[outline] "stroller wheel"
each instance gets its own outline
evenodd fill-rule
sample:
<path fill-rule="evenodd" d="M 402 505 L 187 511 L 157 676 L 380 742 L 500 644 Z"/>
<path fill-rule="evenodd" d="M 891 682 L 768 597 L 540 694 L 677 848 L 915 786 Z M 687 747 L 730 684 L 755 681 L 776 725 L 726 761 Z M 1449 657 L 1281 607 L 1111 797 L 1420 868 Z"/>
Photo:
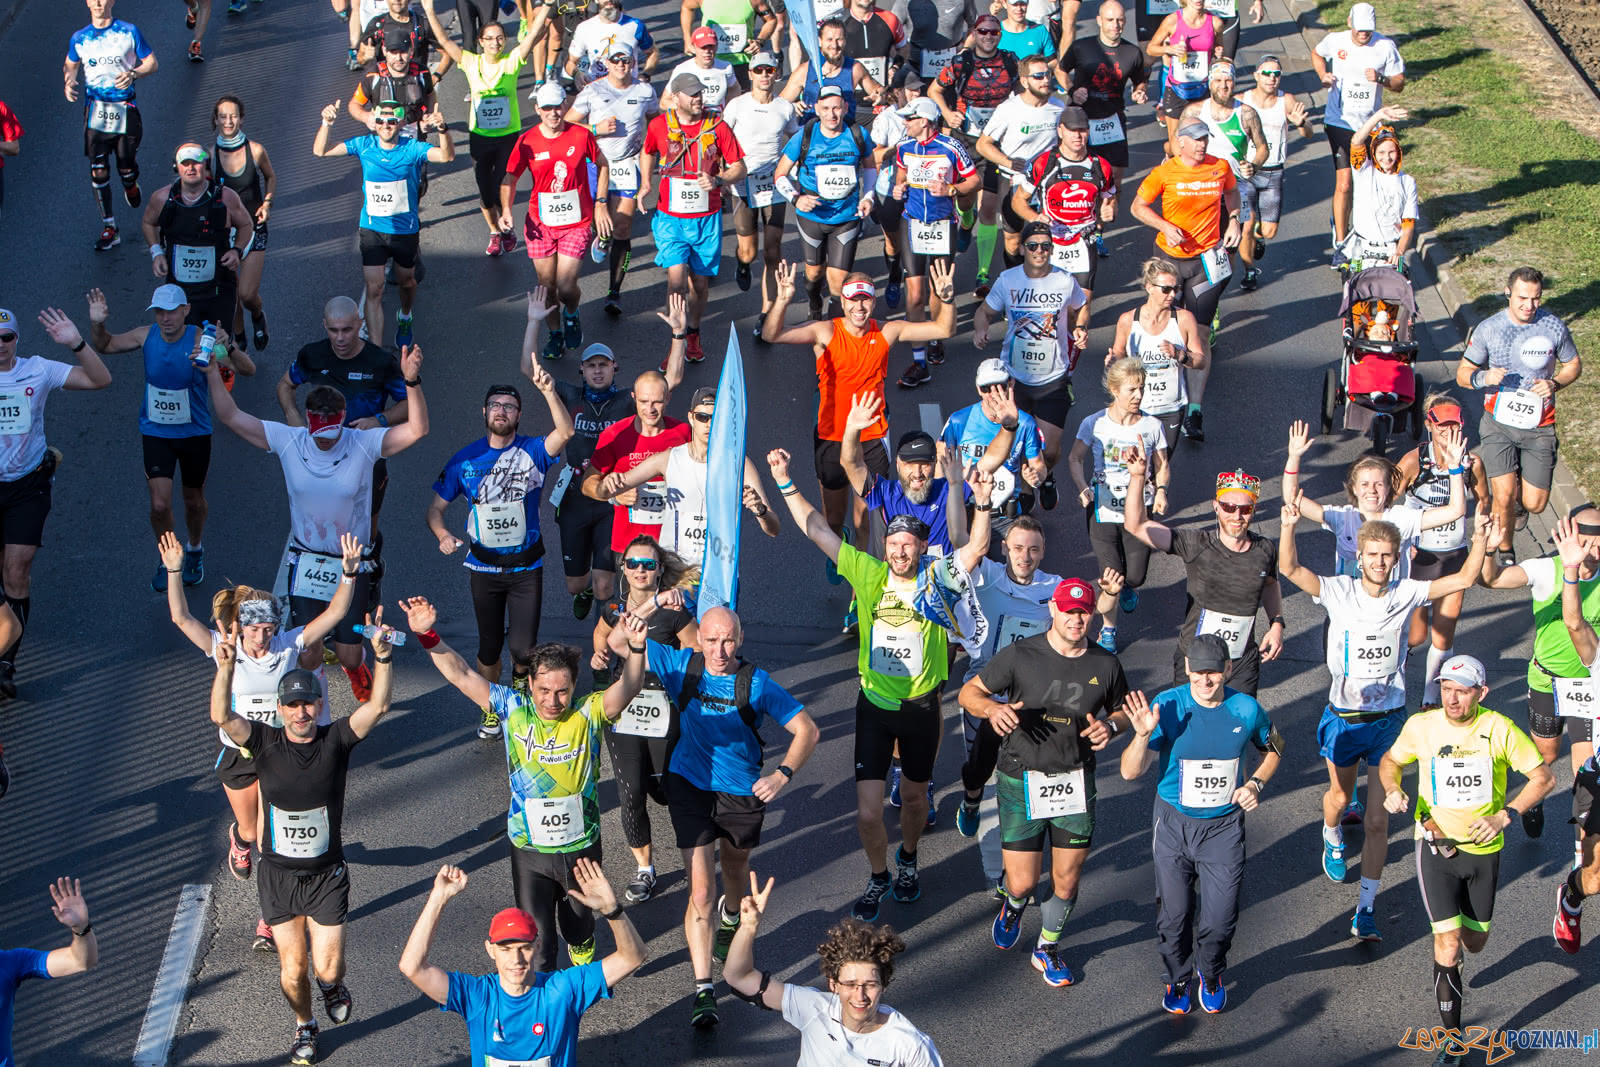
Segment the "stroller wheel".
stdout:
<path fill-rule="evenodd" d="M 1393 425 L 1393 416 L 1386 413 L 1379 413 L 1374 416 L 1371 429 L 1372 445 L 1372 453 L 1380 457 L 1384 456 L 1388 445 L 1388 441 Z"/>
<path fill-rule="evenodd" d="M 1321 417 L 1321 432 L 1326 435 L 1332 431 L 1334 418 L 1340 401 L 1340 391 L 1336 370 L 1330 369 L 1325 371 Z"/>

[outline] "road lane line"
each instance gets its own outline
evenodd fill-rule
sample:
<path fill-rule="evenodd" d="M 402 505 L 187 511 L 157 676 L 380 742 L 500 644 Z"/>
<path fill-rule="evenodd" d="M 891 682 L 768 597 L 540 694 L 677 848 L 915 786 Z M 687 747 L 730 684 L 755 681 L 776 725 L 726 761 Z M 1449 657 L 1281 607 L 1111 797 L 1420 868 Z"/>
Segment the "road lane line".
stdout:
<path fill-rule="evenodd" d="M 212 893 L 210 885 L 188 884 L 182 889 L 173 922 L 133 1056 L 134 1067 L 166 1067 L 180 1012 L 184 1003 Z"/>

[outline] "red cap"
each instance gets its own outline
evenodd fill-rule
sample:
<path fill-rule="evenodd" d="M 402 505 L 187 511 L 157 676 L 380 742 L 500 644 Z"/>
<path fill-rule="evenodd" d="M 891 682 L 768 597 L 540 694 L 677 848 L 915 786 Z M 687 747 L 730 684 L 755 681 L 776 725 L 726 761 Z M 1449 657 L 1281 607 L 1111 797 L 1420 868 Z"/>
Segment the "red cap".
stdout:
<path fill-rule="evenodd" d="M 518 942 L 533 943 L 537 938 L 538 930 L 534 918 L 528 913 L 516 907 L 508 907 L 495 915 L 491 921 L 488 938 L 492 943 L 499 944 Z"/>
<path fill-rule="evenodd" d="M 1459 405 L 1454 403 L 1438 403 L 1427 411 L 1427 420 L 1433 424 L 1454 423 L 1460 425 L 1463 421 L 1462 411 Z"/>
<path fill-rule="evenodd" d="M 702 47 L 706 45 L 713 45 L 717 43 L 717 36 L 714 30 L 705 26 L 701 26 L 691 33 L 691 43 L 696 47 Z"/>
<path fill-rule="evenodd" d="M 1001 19 L 991 13 L 986 12 L 977 17 L 974 21 L 973 25 L 975 29 L 982 26 L 991 24 L 997 27 L 1002 27 Z"/>
<path fill-rule="evenodd" d="M 1052 596 L 1053 602 L 1057 608 L 1063 611 L 1080 610 L 1093 613 L 1096 596 L 1093 587 L 1088 583 L 1078 579 L 1068 578 L 1058 583 Z"/>

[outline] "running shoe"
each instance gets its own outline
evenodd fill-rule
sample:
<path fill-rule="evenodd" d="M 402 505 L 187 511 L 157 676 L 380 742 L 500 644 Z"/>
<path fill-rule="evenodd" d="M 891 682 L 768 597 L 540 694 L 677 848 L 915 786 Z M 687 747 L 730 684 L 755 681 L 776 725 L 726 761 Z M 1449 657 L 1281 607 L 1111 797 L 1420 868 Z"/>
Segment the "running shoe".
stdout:
<path fill-rule="evenodd" d="M 575 350 L 581 349 L 583 344 L 583 331 L 580 317 L 576 312 L 562 312 L 564 341 L 566 347 Z"/>
<path fill-rule="evenodd" d="M 1553 935 L 1558 947 L 1567 954 L 1574 955 L 1578 953 L 1581 945 L 1581 910 L 1575 913 L 1568 910 L 1564 902 L 1565 881 L 1558 885 L 1556 910 L 1553 921 Z"/>
<path fill-rule="evenodd" d="M 699 363 L 704 361 L 706 357 L 701 345 L 700 335 L 697 330 L 688 334 L 685 344 L 685 360 L 689 363 Z"/>
<path fill-rule="evenodd" d="M 656 884 L 656 877 L 653 871 L 639 868 L 626 887 L 624 893 L 624 900 L 630 904 L 639 904 L 645 902 L 653 896 Z"/>
<path fill-rule="evenodd" d="M 890 806 L 898 809 L 902 806 L 901 797 L 901 768 L 897 765 L 892 765 L 889 779 L 890 785 L 888 796 Z"/>
<path fill-rule="evenodd" d="M 897 281 L 890 281 L 885 288 L 884 295 L 886 306 L 891 310 L 896 310 L 900 307 L 902 296 L 902 284 Z"/>
<path fill-rule="evenodd" d="M 191 31 L 195 28 L 197 21 L 197 13 L 195 8 L 191 7 L 186 11 L 185 22 L 185 27 Z"/>
<path fill-rule="evenodd" d="M 342 980 L 329 987 L 320 987 L 326 1013 L 331 1022 L 337 1025 L 346 1022 L 350 1019 L 353 1007 L 353 1000 L 347 987 Z"/>
<path fill-rule="evenodd" d="M 1166 984 L 1165 991 L 1162 1001 L 1162 1007 L 1166 1012 L 1177 1015 L 1185 1015 L 1190 1013 L 1192 1009 L 1192 1000 L 1189 984 L 1186 980 L 1175 984 L 1171 983 Z"/>
<path fill-rule="evenodd" d="M 357 71 L 361 69 L 362 65 L 358 57 L 357 49 L 347 49 L 347 57 L 346 66 L 348 71 Z"/>
<path fill-rule="evenodd" d="M 14 664 L 8 661 L 0 661 L 0 694 L 9 700 L 17 697 L 17 689 L 15 681 L 15 669 Z"/>
<path fill-rule="evenodd" d="M 596 236 L 590 245 L 589 254 L 592 262 L 597 265 L 604 263 L 609 255 L 610 239 Z"/>
<path fill-rule="evenodd" d="M 1202 1010 L 1209 1014 L 1216 1014 L 1221 1012 L 1226 1004 L 1226 991 L 1220 977 L 1209 982 L 1202 974 L 1199 979 L 1199 1000 Z"/>
<path fill-rule="evenodd" d="M 253 942 L 253 951 L 276 954 L 277 950 L 273 933 L 271 928 L 262 918 L 258 918 L 258 923 Z"/>
<path fill-rule="evenodd" d="M 96 251 L 108 251 L 121 243 L 120 234 L 115 222 L 104 222 L 103 228 L 99 237 L 93 246 Z"/>
<path fill-rule="evenodd" d="M 963 797 L 956 815 L 956 827 L 961 836 L 971 838 L 976 836 L 979 826 L 979 803 Z"/>
<path fill-rule="evenodd" d="M 1466 1049 L 1452 1039 L 1447 1039 L 1445 1043 L 1439 1048 L 1432 1067 L 1461 1067 L 1466 1061 Z"/>
<path fill-rule="evenodd" d="M 1037 946 L 1032 954 L 1032 966 L 1042 974 L 1046 983 L 1053 987 L 1069 986 L 1075 982 L 1075 976 L 1067 964 L 1059 957 L 1059 946 L 1055 944 L 1042 944 Z"/>
<path fill-rule="evenodd" d="M 203 548 L 185 549 L 183 554 L 182 573 L 182 581 L 185 586 L 194 586 L 200 584 L 204 577 L 204 555 Z"/>
<path fill-rule="evenodd" d="M 517 238 L 514 231 L 507 230 L 500 233 L 500 238 L 502 253 L 508 254 L 515 250 L 517 246 Z"/>
<path fill-rule="evenodd" d="M 488 241 L 484 254 L 491 257 L 497 257 L 503 254 L 504 250 L 501 236 L 498 231 L 491 234 Z"/>
<path fill-rule="evenodd" d="M 890 892 L 891 882 L 886 871 L 881 875 L 872 875 L 864 892 L 853 905 L 851 912 L 853 917 L 864 922 L 875 922 L 878 917 L 882 898 Z"/>
<path fill-rule="evenodd" d="M 1365 807 L 1364 802 L 1359 799 L 1352 799 L 1341 816 L 1341 826 L 1348 826 L 1360 825 L 1364 820 Z"/>
<path fill-rule="evenodd" d="M 1205 439 L 1202 414 L 1200 409 L 1196 407 L 1189 407 L 1181 419 L 1181 432 L 1186 439 L 1199 443 L 1203 443 Z"/>
<path fill-rule="evenodd" d="M 607 315 L 613 317 L 619 317 L 622 313 L 622 307 L 620 303 L 619 294 L 616 290 L 609 290 L 606 295 L 604 307 L 604 310 Z"/>
<path fill-rule="evenodd" d="M 718 1025 L 720 1021 L 716 1005 L 715 993 L 710 989 L 702 989 L 697 992 L 693 1001 L 691 1016 L 691 1025 L 698 1029 L 709 1029 Z"/>
<path fill-rule="evenodd" d="M 1130 614 L 1137 610 L 1139 602 L 1139 597 L 1137 591 L 1132 589 L 1124 589 L 1119 596 L 1119 605 L 1120 609 L 1123 613 Z"/>
<path fill-rule="evenodd" d="M 725 896 L 720 896 L 716 906 L 718 917 L 718 927 L 713 944 L 713 957 L 720 962 L 726 960 L 731 942 L 740 925 L 741 919 L 737 912 L 733 916 L 731 922 L 725 908 L 726 900 Z"/>
<path fill-rule="evenodd" d="M 477 729 L 477 736 L 484 740 L 499 740 L 502 736 L 502 727 L 500 719 L 496 712 L 491 709 L 484 709 L 479 727 Z"/>
<path fill-rule="evenodd" d="M 248 7 L 243 0 L 232 0 L 229 5 L 227 11 L 228 15 L 236 15 L 244 13 Z"/>
<path fill-rule="evenodd" d="M 958 254 L 967 251 L 971 244 L 972 238 L 972 229 L 964 227 L 958 227 L 957 248 Z"/>
<path fill-rule="evenodd" d="M 744 292 L 750 290 L 752 283 L 752 275 L 750 263 L 739 262 L 736 271 L 736 283 L 740 291 Z"/>
<path fill-rule="evenodd" d="M 250 312 L 250 318 L 252 326 L 253 342 L 255 347 L 258 352 L 263 350 L 268 346 L 269 338 L 267 323 L 264 312 Z"/>
<path fill-rule="evenodd" d="M 397 314 L 395 322 L 396 323 L 395 344 L 400 350 L 412 345 L 414 338 L 414 316 L 405 314 Z"/>
<path fill-rule="evenodd" d="M 200 41 L 192 41 L 188 50 L 188 59 L 192 62 L 197 63 L 204 62 L 204 57 L 202 51 L 202 46 Z"/>
<path fill-rule="evenodd" d="M 1097 256 L 1101 258 L 1109 258 L 1111 253 L 1101 233 L 1096 232 L 1093 237 Z"/>
<path fill-rule="evenodd" d="M 1370 908 L 1363 909 L 1358 908 L 1353 916 L 1350 929 L 1351 935 L 1362 941 L 1373 942 L 1381 941 L 1382 937 L 1376 926 L 1374 910 Z"/>
<path fill-rule="evenodd" d="M 352 678 L 347 670 L 347 678 L 350 683 L 352 695 L 357 705 L 364 704 L 370 700 L 373 678 L 372 669 L 363 661 Z"/>
<path fill-rule="evenodd" d="M 142 201 L 142 193 L 137 183 L 132 184 L 124 184 L 123 189 L 123 193 L 125 201 L 130 207 L 138 207 Z"/>
<path fill-rule="evenodd" d="M 1346 877 L 1347 869 L 1345 858 L 1345 849 L 1343 845 L 1336 846 L 1329 843 L 1324 839 L 1322 866 L 1327 877 L 1337 883 L 1343 883 Z"/>
<path fill-rule="evenodd" d="M 315 1063 L 317 1058 L 318 1025 L 313 1021 L 308 1023 L 297 1025 L 290 1051 L 290 1060 L 293 1065 L 310 1065 Z"/>
<path fill-rule="evenodd" d="M 575 968 L 594 962 L 596 951 L 596 945 L 595 940 L 592 936 L 578 945 L 568 944 L 567 951 L 570 961 Z"/>
<path fill-rule="evenodd" d="M 167 571 L 164 563 L 158 563 L 155 572 L 152 577 L 151 584 L 152 591 L 158 593 L 164 593 L 167 588 Z"/>
<path fill-rule="evenodd" d="M 1541 802 L 1528 809 L 1522 816 L 1523 828 L 1529 838 L 1538 838 L 1542 836 L 1545 822 L 1543 803 Z"/>
<path fill-rule="evenodd" d="M 992 925 L 992 939 L 995 946 L 1003 950 L 1008 950 L 1015 946 L 1020 936 L 1020 922 L 1025 906 L 1020 907 L 1012 904 L 1010 900 L 1002 894 L 1001 908 Z"/>
<path fill-rule="evenodd" d="M 1246 268 L 1241 279 L 1240 285 L 1242 290 L 1248 292 L 1256 290 L 1259 284 L 1260 270 L 1255 268 Z M 1204 995 L 1203 990 L 1202 993 L 1202 1002 Z"/>
<path fill-rule="evenodd" d="M 546 360 L 552 361 L 561 359 L 564 353 L 563 334 L 559 332 L 552 331 L 547 334 L 547 339 L 541 356 Z"/>
<path fill-rule="evenodd" d="M 580 621 L 585 620 L 592 608 L 595 599 L 593 589 L 587 588 L 572 597 L 572 608 L 574 617 Z"/>
<path fill-rule="evenodd" d="M 247 880 L 252 874 L 252 852 L 250 844 L 241 840 L 237 833 L 238 828 L 236 823 L 230 827 L 229 838 L 228 866 L 234 877 L 239 880 Z"/>
<path fill-rule="evenodd" d="M 898 379 L 897 383 L 900 388 L 914 388 L 931 380 L 931 372 L 925 364 L 913 361 L 906 369 Z"/>
<path fill-rule="evenodd" d="M 983 300 L 988 294 L 991 288 L 989 275 L 987 271 L 981 271 L 976 275 L 973 293 L 974 298 L 978 300 Z"/>
<path fill-rule="evenodd" d="M 5 759 L 3 745 L 0 745 L 0 798 L 3 798 L 9 789 L 10 781 L 10 774 L 8 766 Z"/>
<path fill-rule="evenodd" d="M 1117 627 L 1103 625 L 1096 640 L 1097 644 L 1106 651 L 1115 654 L 1117 650 Z"/>
<path fill-rule="evenodd" d="M 927 357 L 929 365 L 940 365 L 944 363 L 945 359 L 944 343 L 940 340 L 934 340 L 927 343 Z"/>
<path fill-rule="evenodd" d="M 1038 495 L 1041 507 L 1045 510 L 1053 510 L 1059 502 L 1058 488 L 1052 474 L 1039 487 Z"/>

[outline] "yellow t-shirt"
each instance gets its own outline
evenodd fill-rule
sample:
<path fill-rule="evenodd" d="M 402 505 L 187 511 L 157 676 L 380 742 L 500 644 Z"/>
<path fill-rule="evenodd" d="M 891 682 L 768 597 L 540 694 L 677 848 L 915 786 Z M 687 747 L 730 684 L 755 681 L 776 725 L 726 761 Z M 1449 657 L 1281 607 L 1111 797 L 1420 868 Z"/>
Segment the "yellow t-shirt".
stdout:
<path fill-rule="evenodd" d="M 1532 739 L 1508 718 L 1482 706 L 1470 724 L 1458 725 L 1450 721 L 1442 707 L 1411 715 L 1388 754 L 1402 765 L 1418 762 L 1416 836 L 1422 836 L 1422 822 L 1431 816 L 1447 838 L 1455 840 L 1462 851 L 1474 854 L 1492 854 L 1503 847 L 1503 833 L 1483 846 L 1470 842 L 1469 828 L 1478 818 L 1500 811 L 1505 805 L 1507 767 L 1526 775 L 1544 762 Z"/>

